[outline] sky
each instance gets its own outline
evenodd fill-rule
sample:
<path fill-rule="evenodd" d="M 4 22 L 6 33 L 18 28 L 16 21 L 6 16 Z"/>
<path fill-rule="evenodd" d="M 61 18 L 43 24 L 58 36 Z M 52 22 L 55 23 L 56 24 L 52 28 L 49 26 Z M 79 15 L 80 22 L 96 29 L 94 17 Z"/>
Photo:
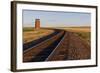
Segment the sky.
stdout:
<path fill-rule="evenodd" d="M 75 12 L 68 12 L 54 11 L 43 11 L 29 10 L 23 10 L 23 17 L 22 15 L 23 19 L 23 26 L 26 27 L 34 27 L 35 23 L 35 19 L 40 19 L 40 26 L 43 27 L 67 27 L 82 26 L 90 26 L 91 24 L 91 14 L 89 13 Z"/>

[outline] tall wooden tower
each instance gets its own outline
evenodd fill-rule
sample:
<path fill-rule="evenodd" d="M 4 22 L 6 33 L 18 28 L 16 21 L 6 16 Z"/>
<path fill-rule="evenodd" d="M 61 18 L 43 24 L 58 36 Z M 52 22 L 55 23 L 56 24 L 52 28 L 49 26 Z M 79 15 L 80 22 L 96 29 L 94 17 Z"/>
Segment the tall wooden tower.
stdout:
<path fill-rule="evenodd" d="M 35 22 L 35 29 L 40 29 L 40 19 L 36 19 Z"/>

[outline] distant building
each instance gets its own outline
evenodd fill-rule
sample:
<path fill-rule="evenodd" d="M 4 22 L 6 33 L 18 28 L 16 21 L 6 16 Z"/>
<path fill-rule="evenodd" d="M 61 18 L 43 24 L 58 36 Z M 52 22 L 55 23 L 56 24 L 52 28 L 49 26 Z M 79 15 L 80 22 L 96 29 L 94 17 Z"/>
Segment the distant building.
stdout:
<path fill-rule="evenodd" d="M 40 29 L 40 19 L 36 19 L 35 22 L 35 29 Z"/>

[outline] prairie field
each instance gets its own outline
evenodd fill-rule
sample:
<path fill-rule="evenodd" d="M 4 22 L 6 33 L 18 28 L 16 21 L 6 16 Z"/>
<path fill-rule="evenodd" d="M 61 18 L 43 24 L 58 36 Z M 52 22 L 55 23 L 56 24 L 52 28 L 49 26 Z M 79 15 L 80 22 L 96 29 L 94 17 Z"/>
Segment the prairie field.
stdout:
<path fill-rule="evenodd" d="M 91 28 L 89 27 L 63 27 L 58 29 L 64 29 L 66 31 L 73 32 L 77 34 L 79 36 L 85 40 L 90 44 L 91 42 Z"/>
<path fill-rule="evenodd" d="M 85 40 L 90 44 L 91 43 L 90 38 L 91 40 L 91 28 L 89 27 L 59 27 L 53 28 L 53 27 L 50 29 L 46 28 L 47 29 L 42 28 L 37 30 L 38 29 L 34 29 L 33 27 L 24 27 L 23 30 L 23 42 L 26 43 L 32 41 L 33 41 L 40 38 L 48 35 L 54 32 L 54 30 L 52 30 L 52 28 L 55 29 L 61 29 L 67 31 L 76 33 L 76 34 Z"/>
<path fill-rule="evenodd" d="M 89 27 L 58 27 L 58 29 L 62 29 L 73 32 L 90 32 L 91 30 L 91 28 Z"/>
<path fill-rule="evenodd" d="M 34 29 L 33 27 L 27 27 L 23 28 L 23 42 L 25 43 L 33 41 L 40 38 L 48 35 L 54 32 L 54 30 L 48 29 L 41 29 L 43 28 L 36 30 L 38 29 Z"/>

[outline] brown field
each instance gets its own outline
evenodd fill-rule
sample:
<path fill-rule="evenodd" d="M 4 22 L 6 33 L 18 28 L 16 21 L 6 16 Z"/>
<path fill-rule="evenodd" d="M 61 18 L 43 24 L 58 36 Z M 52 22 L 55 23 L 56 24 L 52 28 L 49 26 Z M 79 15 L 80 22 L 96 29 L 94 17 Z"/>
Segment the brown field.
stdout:
<path fill-rule="evenodd" d="M 89 27 L 62 27 L 58 29 L 62 29 L 72 32 L 90 32 L 91 30 L 91 28 Z"/>
<path fill-rule="evenodd" d="M 23 34 L 23 42 L 26 43 L 40 38 L 48 35 L 54 32 L 54 30 L 46 29 L 38 29 L 38 31 L 33 28 L 34 29 L 30 28 L 24 28 L 23 31 L 24 29 Z"/>
<path fill-rule="evenodd" d="M 41 28 L 43 29 L 38 29 L 38 31 L 31 27 L 26 27 L 28 28 L 23 28 L 23 42 L 26 43 L 32 41 L 33 41 L 40 38 L 48 35 L 54 32 L 54 30 L 49 29 L 45 29 Z M 66 31 L 73 32 L 80 36 L 82 38 L 86 40 L 86 42 L 87 40 L 89 44 L 91 41 L 90 42 L 91 35 L 91 31 L 90 33 L 91 29 L 90 27 L 58 27 L 55 29 L 62 29 Z M 53 27 L 53 29 L 54 29 L 54 28 Z"/>
<path fill-rule="evenodd" d="M 89 27 L 63 27 L 58 29 L 63 29 L 67 31 L 76 33 L 76 34 L 82 38 L 87 42 L 90 44 L 91 43 L 90 39 L 91 41 L 91 28 Z"/>

